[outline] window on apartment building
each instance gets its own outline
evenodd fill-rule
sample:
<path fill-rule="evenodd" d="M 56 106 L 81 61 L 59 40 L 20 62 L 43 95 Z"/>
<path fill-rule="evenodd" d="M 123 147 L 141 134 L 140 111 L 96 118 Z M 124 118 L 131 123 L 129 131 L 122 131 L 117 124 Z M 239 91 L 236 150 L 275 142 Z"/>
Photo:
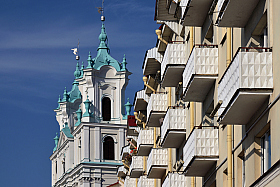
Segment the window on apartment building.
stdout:
<path fill-rule="evenodd" d="M 266 172 L 271 166 L 271 139 L 270 130 L 268 130 L 261 138 L 261 172 L 262 174 Z"/>
<path fill-rule="evenodd" d="M 112 137 L 108 136 L 104 139 L 103 146 L 103 159 L 106 160 L 114 160 L 114 141 Z"/>
<path fill-rule="evenodd" d="M 102 115 L 103 121 L 110 121 L 111 119 L 111 102 L 110 98 L 106 97 L 105 96 L 102 100 Z"/>

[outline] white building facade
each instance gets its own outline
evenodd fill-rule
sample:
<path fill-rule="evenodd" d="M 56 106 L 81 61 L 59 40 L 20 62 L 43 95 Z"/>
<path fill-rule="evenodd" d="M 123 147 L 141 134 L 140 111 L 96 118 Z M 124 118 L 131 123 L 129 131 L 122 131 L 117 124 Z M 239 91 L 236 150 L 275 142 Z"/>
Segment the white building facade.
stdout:
<path fill-rule="evenodd" d="M 127 102 L 125 111 L 125 90 L 128 83 L 128 77 L 131 73 L 126 69 L 126 61 L 125 56 L 121 63 L 110 56 L 110 51 L 107 45 L 107 35 L 105 31 L 104 21 L 102 21 L 101 33 L 99 36 L 100 43 L 97 51 L 97 55 L 94 59 L 89 52 L 86 68 L 82 63 L 81 69 L 78 62 L 74 73 L 75 79 L 71 91 L 67 92 L 66 87 L 62 99 L 59 98 L 57 109 L 53 110 L 56 112 L 56 118 L 60 127 L 60 134 L 55 137 L 55 146 L 53 153 L 50 157 L 52 164 L 52 186 L 100 187 L 118 183 L 116 172 L 118 166 L 122 165 L 120 155 L 120 150 L 125 144 L 125 138 L 127 123 L 127 117 L 130 111 L 131 105 Z"/>

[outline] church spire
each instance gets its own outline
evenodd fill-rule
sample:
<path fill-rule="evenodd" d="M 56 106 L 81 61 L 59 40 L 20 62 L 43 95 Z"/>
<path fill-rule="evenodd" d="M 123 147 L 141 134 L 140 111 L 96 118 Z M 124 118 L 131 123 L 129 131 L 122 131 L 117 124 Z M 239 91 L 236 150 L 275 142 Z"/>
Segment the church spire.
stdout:
<path fill-rule="evenodd" d="M 100 49 L 104 49 L 108 50 L 110 48 L 108 48 L 106 43 L 105 43 L 107 40 L 107 35 L 105 29 L 104 21 L 102 21 L 101 33 L 100 33 L 99 37 L 100 43 L 98 48 L 98 52 Z"/>

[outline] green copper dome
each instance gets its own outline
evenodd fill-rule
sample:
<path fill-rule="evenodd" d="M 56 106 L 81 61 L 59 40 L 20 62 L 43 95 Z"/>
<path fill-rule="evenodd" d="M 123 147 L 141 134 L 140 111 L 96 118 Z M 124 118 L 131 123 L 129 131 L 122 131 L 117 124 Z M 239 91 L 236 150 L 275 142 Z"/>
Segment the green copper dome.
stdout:
<path fill-rule="evenodd" d="M 102 20 L 101 34 L 100 32 L 99 38 L 100 42 L 99 46 L 97 50 L 97 55 L 95 58 L 91 58 L 90 53 L 89 55 L 87 68 L 93 68 L 97 70 L 98 70 L 102 69 L 100 68 L 106 65 L 109 65 L 113 67 L 118 71 L 124 71 L 124 68 L 122 68 L 122 64 L 120 63 L 112 57 L 110 56 L 109 52 L 110 50 L 107 44 L 108 38 L 105 30 L 105 26 L 103 21 Z"/>

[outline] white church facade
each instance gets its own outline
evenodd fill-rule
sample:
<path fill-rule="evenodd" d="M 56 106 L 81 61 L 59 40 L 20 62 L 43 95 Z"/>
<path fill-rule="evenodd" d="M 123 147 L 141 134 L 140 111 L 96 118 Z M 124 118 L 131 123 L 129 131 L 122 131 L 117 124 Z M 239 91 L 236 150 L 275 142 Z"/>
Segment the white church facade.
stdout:
<path fill-rule="evenodd" d="M 71 91 L 64 90 L 63 99 L 59 98 L 57 110 L 55 109 L 57 121 L 60 127 L 60 133 L 54 138 L 55 142 L 53 153 L 50 157 L 52 165 L 52 186 L 56 187 L 60 186 L 95 187 L 107 186 L 118 183 L 117 174 L 117 167 L 122 165 L 120 154 L 121 148 L 125 145 L 125 141 L 127 125 L 127 119 L 132 105 L 128 101 L 125 105 L 125 90 L 129 80 L 128 77 L 131 73 L 127 70 L 125 56 L 121 63 L 110 56 L 110 51 L 107 45 L 107 35 L 105 31 L 104 21 L 102 21 L 101 33 L 99 36 L 100 43 L 98 48 L 96 57 L 93 58 L 89 52 L 86 67 L 82 64 L 80 69 L 78 61 L 74 73 L 75 79 L 72 85 Z"/>

